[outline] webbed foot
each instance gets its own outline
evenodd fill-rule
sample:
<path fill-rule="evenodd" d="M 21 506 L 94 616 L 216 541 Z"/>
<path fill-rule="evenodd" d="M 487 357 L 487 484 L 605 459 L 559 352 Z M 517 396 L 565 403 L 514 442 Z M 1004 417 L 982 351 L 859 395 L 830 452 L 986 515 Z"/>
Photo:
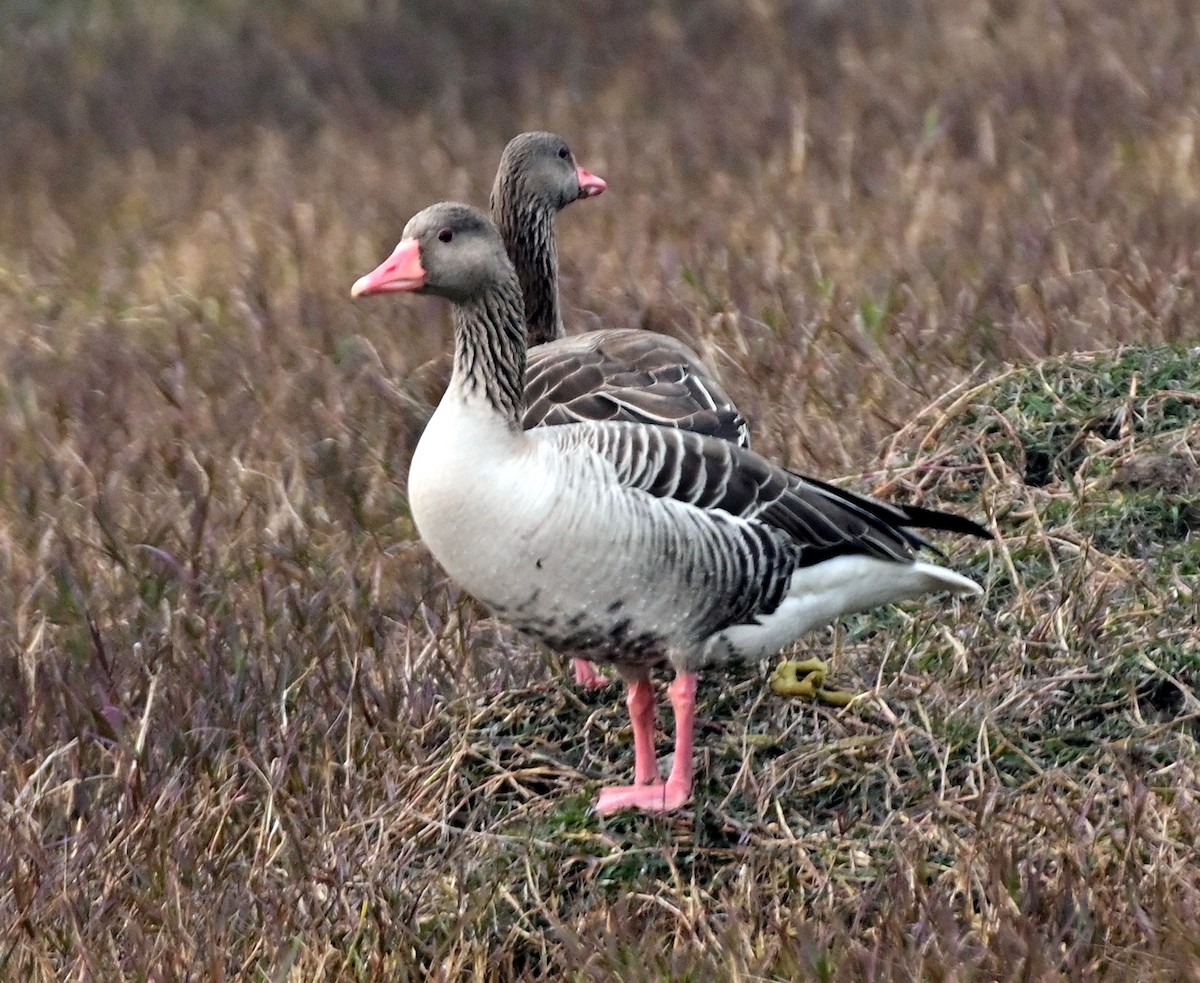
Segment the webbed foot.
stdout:
<path fill-rule="evenodd" d="M 668 812 L 681 807 L 690 799 L 690 784 L 661 780 L 657 783 L 628 786 L 609 786 L 601 789 L 596 805 L 597 812 L 606 815 L 623 810 L 632 809 L 654 813 Z"/>
<path fill-rule="evenodd" d="M 591 662 L 583 659 L 572 659 L 576 684 L 582 688 L 589 690 L 601 689 L 609 685 L 610 679 L 598 671 Z"/>

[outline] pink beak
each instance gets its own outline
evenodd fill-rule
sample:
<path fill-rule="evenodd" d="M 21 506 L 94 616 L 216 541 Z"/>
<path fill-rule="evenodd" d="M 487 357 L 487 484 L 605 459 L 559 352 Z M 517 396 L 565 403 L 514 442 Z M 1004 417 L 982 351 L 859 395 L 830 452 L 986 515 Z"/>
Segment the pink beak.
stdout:
<path fill-rule="evenodd" d="M 420 262 L 420 245 L 417 239 L 409 238 L 401 241 L 391 255 L 373 271 L 359 278 L 351 288 L 351 297 L 357 297 L 368 294 L 391 292 L 414 291 L 424 286 L 428 274 Z"/>
<path fill-rule="evenodd" d="M 602 193 L 607 187 L 606 181 L 598 176 L 592 174 L 580 165 L 576 164 L 576 171 L 580 189 L 578 197 L 582 199 L 593 197 Z"/>

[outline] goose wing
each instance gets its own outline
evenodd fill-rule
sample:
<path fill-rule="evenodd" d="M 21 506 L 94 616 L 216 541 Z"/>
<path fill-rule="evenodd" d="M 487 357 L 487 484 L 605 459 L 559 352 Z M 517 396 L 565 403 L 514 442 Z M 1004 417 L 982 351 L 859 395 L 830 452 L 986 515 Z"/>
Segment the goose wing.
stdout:
<path fill-rule="evenodd" d="M 685 502 L 705 510 L 717 510 L 762 524 L 785 534 L 798 554 L 798 565 L 812 565 L 840 555 L 861 555 L 902 562 L 912 561 L 916 549 L 931 545 L 911 528 L 917 526 L 992 538 L 988 530 L 961 516 L 915 507 L 893 506 L 797 474 L 774 465 L 744 447 L 683 430 L 618 423 L 598 426 L 568 428 L 563 439 L 581 442 L 610 463 L 622 485 L 641 490 L 653 496 Z"/>
<path fill-rule="evenodd" d="M 646 423 L 696 432 L 749 446 L 748 425 L 728 395 L 686 345 L 670 337 L 634 328 L 591 332 L 531 348 L 528 353 L 525 394 L 527 406 L 524 428 L 585 422 L 620 421 Z"/>

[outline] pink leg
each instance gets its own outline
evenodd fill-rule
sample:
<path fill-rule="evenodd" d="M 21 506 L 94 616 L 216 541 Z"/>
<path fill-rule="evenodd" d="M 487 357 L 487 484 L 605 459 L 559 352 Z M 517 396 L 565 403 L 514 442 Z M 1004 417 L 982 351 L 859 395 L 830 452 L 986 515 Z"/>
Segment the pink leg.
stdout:
<path fill-rule="evenodd" d="M 646 674 L 629 681 L 627 699 L 633 731 L 635 754 L 635 785 L 642 785 L 650 783 L 662 784 L 662 779 L 658 767 L 655 749 L 655 696 L 652 683 Z"/>
<path fill-rule="evenodd" d="M 693 746 L 695 699 L 697 678 L 694 673 L 678 673 L 668 691 L 673 706 L 676 725 L 675 754 L 671 775 L 664 784 L 636 784 L 632 786 L 605 788 L 601 790 L 596 808 L 603 815 L 629 808 L 650 812 L 667 812 L 680 807 L 690 799 L 693 779 Z M 638 725 L 635 720 L 635 759 L 637 755 Z M 632 715 L 635 697 L 631 683 L 630 703 Z"/>
<path fill-rule="evenodd" d="M 576 684 L 585 689 L 598 689 L 609 685 L 609 679 L 597 671 L 590 661 L 582 659 L 572 659 Z"/>

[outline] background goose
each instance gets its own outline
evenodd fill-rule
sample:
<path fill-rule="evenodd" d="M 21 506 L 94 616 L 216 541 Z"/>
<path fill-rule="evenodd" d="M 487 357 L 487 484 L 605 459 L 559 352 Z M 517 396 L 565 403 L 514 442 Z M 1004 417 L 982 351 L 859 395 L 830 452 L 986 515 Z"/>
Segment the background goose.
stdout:
<path fill-rule="evenodd" d="M 554 220 L 558 212 L 574 201 L 602 194 L 607 184 L 580 166 L 565 140 L 552 132 L 526 132 L 512 139 L 504 149 L 491 194 L 492 216 L 518 275 L 525 307 L 527 328 L 526 427 L 598 420 L 627 420 L 681 427 L 750 445 L 746 420 L 698 355 L 678 339 L 640 329 L 597 329 L 567 339 L 561 315 Z"/>
<path fill-rule="evenodd" d="M 554 221 L 558 212 L 573 202 L 602 194 L 607 183 L 581 166 L 563 137 L 549 132 L 523 132 L 505 146 L 491 193 L 491 214 L 518 275 L 524 303 L 527 345 L 524 427 L 602 420 L 638 421 L 680 427 L 749 445 L 748 426 L 735 404 L 689 346 L 669 336 L 637 329 L 600 329 L 567 339 L 561 314 Z M 576 683 L 593 689 L 608 683 L 585 659 L 574 659 Z"/>
<path fill-rule="evenodd" d="M 558 650 L 616 666 L 626 682 L 635 743 L 634 785 L 602 789 L 597 805 L 602 814 L 629 807 L 661 812 L 682 806 L 691 796 L 696 673 L 735 660 L 767 658 L 801 634 L 848 613 L 940 590 L 961 594 L 981 593 L 975 582 L 913 555 L 927 542 L 909 528 L 912 524 L 988 537 L 990 533 L 967 519 L 927 510 L 893 507 L 797 476 L 730 442 L 682 430 L 644 424 L 606 422 L 523 429 L 525 332 L 520 285 L 499 237 L 482 213 L 465 205 L 442 202 L 414 216 L 392 256 L 353 285 L 352 295 L 401 291 L 437 294 L 454 303 L 455 351 L 451 383 L 414 452 L 409 478 L 410 508 L 422 537 L 449 575 L 508 621 Z M 648 671 L 667 664 L 676 672 L 668 690 L 676 724 L 674 767 L 664 782 L 655 759 L 654 695 Z"/>

